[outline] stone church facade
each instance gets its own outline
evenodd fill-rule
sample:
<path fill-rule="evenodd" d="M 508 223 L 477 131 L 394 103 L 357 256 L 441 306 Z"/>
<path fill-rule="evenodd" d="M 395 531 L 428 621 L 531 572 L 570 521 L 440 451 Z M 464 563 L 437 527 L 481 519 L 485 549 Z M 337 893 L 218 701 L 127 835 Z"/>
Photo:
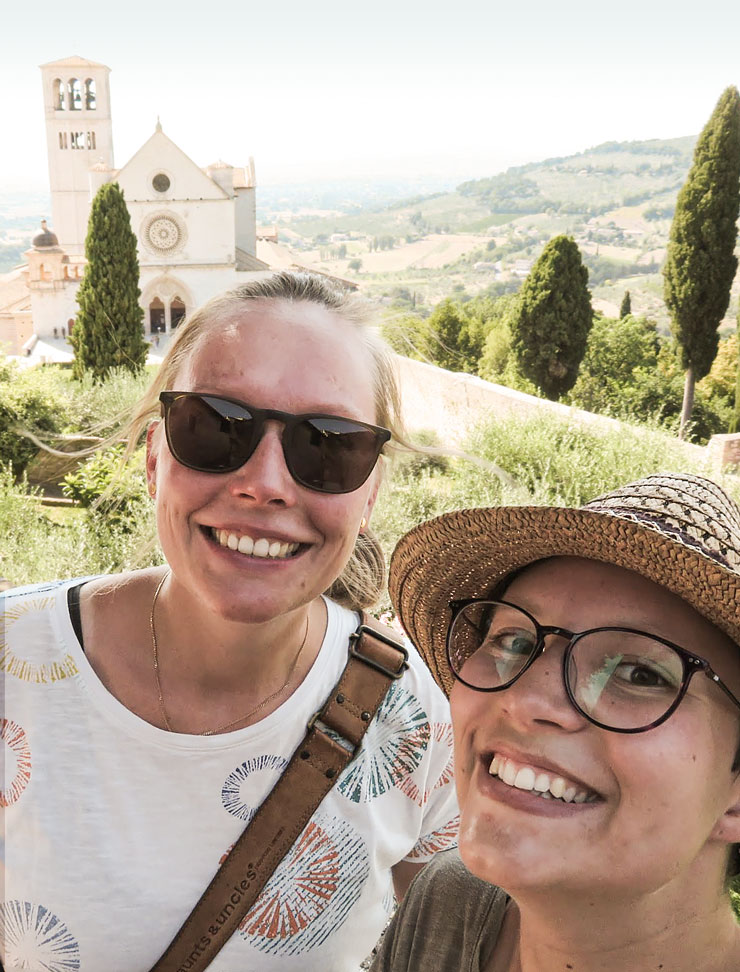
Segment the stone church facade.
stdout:
<path fill-rule="evenodd" d="M 0 341 L 15 328 L 15 345 L 30 331 L 39 338 L 64 337 L 74 325 L 77 308 L 75 297 L 84 272 L 84 244 L 92 199 L 102 184 L 116 181 L 123 191 L 137 240 L 144 325 L 146 334 L 170 333 L 193 308 L 214 295 L 247 280 L 268 275 L 270 267 L 256 256 L 256 183 L 253 160 L 240 169 L 221 161 L 200 169 L 164 132 L 158 120 L 154 133 L 122 168 L 115 169 L 109 75 L 109 67 L 77 56 L 41 65 L 52 210 L 50 227 L 44 223 L 17 275 L 24 278 L 27 300 L 18 299 L 20 280 L 16 281 L 12 305 L 0 298 Z"/>

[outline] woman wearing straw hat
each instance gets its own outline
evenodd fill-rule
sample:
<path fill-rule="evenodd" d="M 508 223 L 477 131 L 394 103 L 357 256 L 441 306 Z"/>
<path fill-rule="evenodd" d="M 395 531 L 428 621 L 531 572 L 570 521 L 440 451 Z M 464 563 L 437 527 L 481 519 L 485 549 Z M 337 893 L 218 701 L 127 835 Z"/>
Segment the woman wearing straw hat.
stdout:
<path fill-rule="evenodd" d="M 695 476 L 648 476 L 579 509 L 507 508 L 457 511 L 421 525 L 401 540 L 392 561 L 390 589 L 400 620 L 452 703 L 456 781 L 461 811 L 459 852 L 447 851 L 412 885 L 375 963 L 374 970 L 484 970 L 488 972 L 648 972 L 729 972 L 740 968 L 740 928 L 733 914 L 726 881 L 739 870 L 735 845 L 740 839 L 740 510 L 717 485 Z"/>

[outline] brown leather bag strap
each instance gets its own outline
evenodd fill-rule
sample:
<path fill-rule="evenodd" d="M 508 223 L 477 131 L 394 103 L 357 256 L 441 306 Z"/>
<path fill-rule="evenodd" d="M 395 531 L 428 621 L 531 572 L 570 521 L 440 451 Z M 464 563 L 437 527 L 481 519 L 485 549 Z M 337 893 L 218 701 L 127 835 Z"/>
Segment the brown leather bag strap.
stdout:
<path fill-rule="evenodd" d="M 209 885 L 165 952 L 150 972 L 200 972 L 208 966 L 236 930 L 264 887 L 342 771 L 355 756 L 366 731 L 393 680 L 400 678 L 407 667 L 408 652 L 389 633 L 388 629 L 363 615 L 361 624 L 350 638 L 349 659 L 340 679 L 322 708 L 310 719 L 306 734 L 283 773 L 225 859 Z M 335 741 L 329 732 L 342 736 L 347 742 L 347 747 Z"/>

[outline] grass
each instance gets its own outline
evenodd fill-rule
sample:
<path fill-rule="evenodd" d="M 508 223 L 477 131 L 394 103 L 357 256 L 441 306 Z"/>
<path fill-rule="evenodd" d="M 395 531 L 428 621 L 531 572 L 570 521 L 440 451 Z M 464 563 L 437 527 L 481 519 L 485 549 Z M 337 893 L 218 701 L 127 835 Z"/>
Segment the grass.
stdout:
<path fill-rule="evenodd" d="M 25 482 L 17 483 L 8 469 L 0 467 L 0 536 L 4 537 L 0 551 L 0 577 L 7 578 L 15 586 L 62 578 L 112 572 L 148 565 L 158 560 L 158 554 L 152 547 L 154 532 L 153 514 L 149 509 L 138 521 L 135 530 L 128 531 L 109 521 L 106 517 L 78 508 L 40 507 L 40 492 L 29 487 Z"/>
<path fill-rule="evenodd" d="M 79 520 L 85 516 L 85 512 L 81 507 L 73 505 L 48 506 L 42 505 L 39 499 L 40 507 L 39 513 L 53 524 L 64 526 L 73 527 Z"/>

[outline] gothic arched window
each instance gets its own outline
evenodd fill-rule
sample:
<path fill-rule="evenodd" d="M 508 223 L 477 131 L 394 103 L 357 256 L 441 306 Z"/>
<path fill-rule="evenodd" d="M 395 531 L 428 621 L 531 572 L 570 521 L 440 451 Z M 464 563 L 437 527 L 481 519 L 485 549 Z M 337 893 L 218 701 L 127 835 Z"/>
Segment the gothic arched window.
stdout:
<path fill-rule="evenodd" d="M 180 323 L 186 315 L 186 306 L 179 296 L 175 296 L 171 302 L 171 328 L 175 329 Z"/>
<path fill-rule="evenodd" d="M 68 83 L 70 110 L 81 110 L 82 106 L 82 88 L 79 79 L 71 78 Z"/>
<path fill-rule="evenodd" d="M 88 78 L 85 82 L 85 107 L 89 110 L 96 110 L 96 83 L 94 79 Z"/>
<path fill-rule="evenodd" d="M 53 103 L 55 110 L 66 110 L 65 98 L 64 85 L 61 79 L 57 78 L 53 80 Z"/>
<path fill-rule="evenodd" d="M 150 333 L 154 334 L 159 333 L 164 333 L 166 328 L 165 321 L 165 307 L 164 303 L 160 298 L 155 296 L 150 303 L 149 307 L 150 323 Z"/>

